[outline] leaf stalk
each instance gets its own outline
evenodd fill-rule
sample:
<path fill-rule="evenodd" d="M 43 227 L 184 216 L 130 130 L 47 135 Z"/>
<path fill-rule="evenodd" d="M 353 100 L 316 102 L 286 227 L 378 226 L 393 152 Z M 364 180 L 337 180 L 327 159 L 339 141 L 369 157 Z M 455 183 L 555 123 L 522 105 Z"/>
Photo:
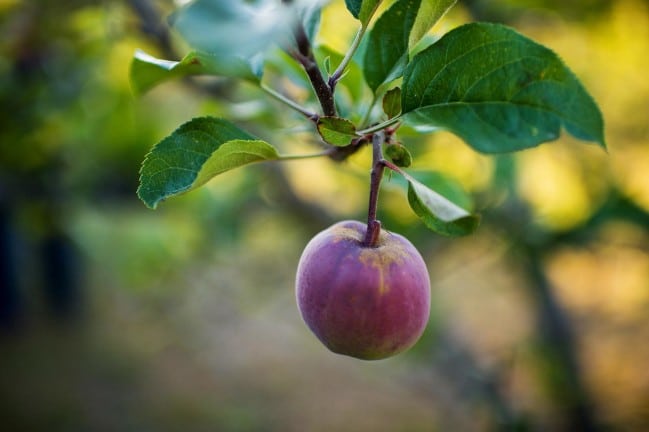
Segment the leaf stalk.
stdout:
<path fill-rule="evenodd" d="M 357 135 L 362 136 L 372 134 L 383 130 L 396 123 L 400 121 L 400 115 L 395 117 L 388 120 L 369 127 L 368 128 L 357 131 Z"/>
<path fill-rule="evenodd" d="M 358 48 L 367 29 L 367 26 L 361 26 L 357 32 L 352 43 L 345 56 L 337 68 L 329 78 L 328 83 L 331 90 L 333 92 L 337 83 L 343 75 L 347 67 L 351 61 Z"/>
<path fill-rule="evenodd" d="M 307 109 L 308 108 L 303 107 L 296 102 L 292 100 L 287 97 L 264 84 L 261 84 L 261 89 L 269 95 L 275 99 L 279 101 L 313 121 L 317 122 L 319 118 L 318 114 Z"/>

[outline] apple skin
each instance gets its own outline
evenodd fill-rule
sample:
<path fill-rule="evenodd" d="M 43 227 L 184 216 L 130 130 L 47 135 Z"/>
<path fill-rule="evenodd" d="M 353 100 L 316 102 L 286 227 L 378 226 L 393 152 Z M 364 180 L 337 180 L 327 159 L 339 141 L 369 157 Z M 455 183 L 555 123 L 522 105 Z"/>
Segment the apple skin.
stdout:
<path fill-rule="evenodd" d="M 304 321 L 321 342 L 333 352 L 365 360 L 383 359 L 399 353 L 414 345 L 423 332 L 429 319 L 430 305 L 430 283 L 426 264 L 417 250 L 408 240 L 400 235 L 381 230 L 376 247 L 366 247 L 362 245 L 367 225 L 357 221 L 344 221 L 335 224 L 315 236 L 307 245 L 299 261 L 296 280 L 296 296 L 298 307 Z"/>

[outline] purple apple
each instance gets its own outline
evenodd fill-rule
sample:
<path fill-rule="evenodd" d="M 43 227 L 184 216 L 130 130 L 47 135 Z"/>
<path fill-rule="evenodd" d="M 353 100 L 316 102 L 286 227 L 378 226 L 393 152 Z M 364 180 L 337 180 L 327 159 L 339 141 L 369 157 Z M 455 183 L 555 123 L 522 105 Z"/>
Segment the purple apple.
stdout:
<path fill-rule="evenodd" d="M 298 265 L 296 283 L 296 298 L 301 315 L 308 326 L 323 344 L 333 352 L 367 360 L 384 359 L 410 348 L 419 339 L 428 321 L 430 308 L 430 283 L 426 265 L 416 248 L 404 237 L 382 230 L 375 247 L 363 246 L 367 225 L 357 221 L 342 221 L 316 235 L 306 246 Z"/>

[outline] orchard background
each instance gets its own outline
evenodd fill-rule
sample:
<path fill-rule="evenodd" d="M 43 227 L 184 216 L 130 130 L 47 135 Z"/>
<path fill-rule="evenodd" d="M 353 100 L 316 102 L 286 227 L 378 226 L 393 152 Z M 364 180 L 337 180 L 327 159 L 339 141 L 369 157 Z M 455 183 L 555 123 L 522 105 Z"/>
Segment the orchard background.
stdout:
<path fill-rule="evenodd" d="M 164 204 L 155 213 L 143 207 L 135 195 L 141 159 L 151 146 L 189 118 L 207 114 L 225 116 L 254 130 L 273 126 L 286 144 L 301 152 L 312 148 L 288 115 L 277 125 L 277 104 L 254 89 L 225 80 L 169 82 L 138 99 L 132 95 L 127 68 L 138 47 L 164 58 L 180 58 L 182 45 L 164 24 L 164 17 L 175 8 L 172 1 L 37 2 L 0 0 L 0 91 L 3 108 L 0 132 L 0 415 L 6 430 L 53 430 L 396 431 L 521 429 L 532 430 L 646 430 L 649 426 L 649 171 L 649 58 L 649 5 L 642 1 L 460 1 L 432 31 L 441 34 L 463 23 L 478 20 L 505 23 L 559 53 L 596 99 L 605 117 L 608 153 L 564 135 L 557 141 L 505 157 L 481 156 L 451 134 L 439 133 L 411 148 L 419 165 L 447 175 L 486 203 L 477 233 L 457 240 L 440 237 L 421 226 L 394 182 L 384 181 L 380 213 L 383 225 L 410 238 L 430 267 L 433 311 L 424 337 L 411 351 L 386 361 L 368 363 L 329 354 L 305 329 L 294 304 L 295 267 L 303 247 L 314 234 L 339 219 L 363 219 L 367 204 L 367 152 L 358 153 L 340 166 L 324 160 L 246 167 L 220 175 L 208 186 Z M 335 50 L 345 51 L 357 27 L 341 0 L 326 8 L 321 31 Z"/>

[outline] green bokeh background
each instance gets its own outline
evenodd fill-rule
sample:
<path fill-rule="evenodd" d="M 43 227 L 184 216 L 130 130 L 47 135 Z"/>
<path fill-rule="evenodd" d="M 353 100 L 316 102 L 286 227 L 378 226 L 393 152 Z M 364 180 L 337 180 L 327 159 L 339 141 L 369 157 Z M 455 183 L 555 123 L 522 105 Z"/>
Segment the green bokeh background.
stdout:
<path fill-rule="evenodd" d="M 559 141 L 508 157 L 481 157 L 450 134 L 440 133 L 417 140 L 402 137 L 416 158 L 412 168 L 433 183 L 449 179 L 473 195 L 484 223 L 474 236 L 447 240 L 427 231 L 411 212 L 398 178 L 385 182 L 379 205 L 383 226 L 406 235 L 421 250 L 431 273 L 433 304 L 431 323 L 419 344 L 409 352 L 386 361 L 364 362 L 331 354 L 310 334 L 295 308 L 293 289 L 295 266 L 309 237 L 339 219 L 363 219 L 367 203 L 369 156 L 366 151 L 341 164 L 320 160 L 254 165 L 223 174 L 203 188 L 149 210 L 135 197 L 139 165 L 149 148 L 188 119 L 201 115 L 223 115 L 288 152 L 314 150 L 302 120 L 249 85 L 219 79 L 168 83 L 137 99 L 131 94 L 127 67 L 137 47 L 160 57 L 181 56 L 186 49 L 173 33 L 167 40 L 164 17 L 174 9 L 171 1 L 0 1 L 0 319 L 0 429 L 67 431 L 326 431 L 647 430 L 649 426 L 649 118 L 649 6 L 646 1 L 461 1 L 431 32 L 438 35 L 468 20 L 503 21 L 558 52 L 598 101 L 606 120 L 608 152 L 564 136 Z M 343 52 L 357 28 L 340 0 L 326 8 L 320 39 Z M 287 78 L 273 73 L 272 85 L 308 104 L 304 90 Z"/>

